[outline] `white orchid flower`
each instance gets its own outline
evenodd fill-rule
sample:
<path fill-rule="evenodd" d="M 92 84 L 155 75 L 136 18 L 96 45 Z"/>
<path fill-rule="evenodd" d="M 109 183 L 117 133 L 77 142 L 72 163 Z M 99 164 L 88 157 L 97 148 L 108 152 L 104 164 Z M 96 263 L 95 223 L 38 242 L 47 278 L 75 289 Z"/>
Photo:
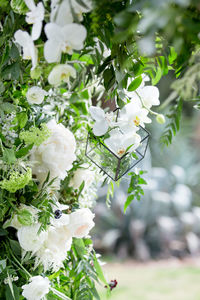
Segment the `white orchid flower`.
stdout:
<path fill-rule="evenodd" d="M 44 18 L 44 7 L 42 2 L 39 2 L 36 6 L 33 0 L 25 0 L 25 2 L 27 6 L 30 10 L 26 15 L 26 22 L 29 24 L 33 24 L 32 30 L 32 34 L 31 35 L 33 40 L 37 40 L 40 36 L 42 28 L 42 22 Z"/>
<path fill-rule="evenodd" d="M 99 108 L 100 107 L 91 106 L 89 109 L 89 111 L 92 117 L 95 121 L 94 128 L 93 126 L 93 131 L 94 135 L 98 136 L 102 136 L 103 135 L 107 132 L 108 128 L 114 126 L 115 122 L 114 123 L 115 115 L 114 116 L 113 112 L 107 113 L 105 113 L 103 109 Z"/>
<path fill-rule="evenodd" d="M 84 5 L 84 6 L 79 3 L 75 0 L 71 0 L 71 4 L 74 11 L 74 12 L 78 18 L 79 21 L 82 21 L 83 19 L 83 15 L 81 14 L 89 12 L 92 8 L 92 2 L 89 0 L 84 0 L 82 1 Z"/>
<path fill-rule="evenodd" d="M 69 0 L 63 0 L 62 2 L 59 0 L 54 0 L 51 2 L 51 6 L 50 21 L 54 23 L 55 23 L 60 26 L 63 26 L 67 24 L 73 23 L 73 18 L 72 9 L 74 14 L 75 14 L 79 21 L 83 21 L 83 15 L 81 14 L 89 12 L 91 10 L 92 6 L 91 0 L 84 0 L 82 1 L 84 5 L 82 5 L 75 0 L 71 0 L 71 4 Z"/>
<path fill-rule="evenodd" d="M 52 0 L 51 2 L 51 6 L 50 21 L 53 23 L 55 23 L 60 26 L 64 26 L 64 25 L 73 23 L 73 16 L 72 14 L 70 5 L 69 0 L 63 0 L 62 2 L 59 0 Z"/>
<path fill-rule="evenodd" d="M 63 82 L 69 83 L 69 80 L 70 76 L 74 78 L 76 77 L 76 70 L 72 66 L 65 64 L 60 64 L 56 66 L 55 66 L 50 73 L 48 77 L 48 80 L 49 84 L 56 86 L 58 86 Z"/>
<path fill-rule="evenodd" d="M 110 137 L 104 140 L 104 142 L 109 149 L 116 155 L 119 157 L 122 157 L 126 152 L 129 147 L 129 151 L 133 151 L 139 147 L 141 141 L 141 137 L 137 133 L 133 133 L 123 134 L 118 128 L 114 129 L 110 132 Z"/>
<path fill-rule="evenodd" d="M 55 62 L 59 62 L 61 57 L 62 52 L 66 53 L 71 54 L 73 53 L 73 49 L 77 50 L 81 50 L 83 48 L 85 37 L 86 39 L 87 32 L 84 26 L 79 24 L 68 24 L 62 27 L 61 27 L 56 24 L 52 23 L 48 23 L 45 27 L 45 32 L 48 39 L 44 46 L 44 55 L 46 60 L 50 63 Z"/>
<path fill-rule="evenodd" d="M 139 96 L 141 100 L 143 105 L 148 109 L 155 105 L 159 105 L 160 104 L 159 97 L 159 91 L 157 87 L 153 86 L 146 86 L 144 87 L 138 91 L 138 96 Z"/>
<path fill-rule="evenodd" d="M 25 31 L 20 30 L 16 31 L 14 35 L 15 41 L 17 43 L 22 47 L 23 55 L 23 59 L 31 59 L 32 61 L 32 70 L 36 67 L 37 63 L 38 56 L 38 52 L 35 46 L 34 45 L 33 41 L 31 37 L 26 31 Z"/>
<path fill-rule="evenodd" d="M 139 129 L 139 126 L 141 126 L 145 127 L 145 123 L 151 123 L 151 119 L 147 116 L 149 112 L 147 109 L 141 107 L 141 105 L 136 101 L 134 101 L 129 103 L 121 110 L 120 115 L 119 119 L 118 117 L 118 122 L 117 122 L 120 128 L 123 132 L 124 133 L 126 133 L 130 131 L 135 132 Z"/>

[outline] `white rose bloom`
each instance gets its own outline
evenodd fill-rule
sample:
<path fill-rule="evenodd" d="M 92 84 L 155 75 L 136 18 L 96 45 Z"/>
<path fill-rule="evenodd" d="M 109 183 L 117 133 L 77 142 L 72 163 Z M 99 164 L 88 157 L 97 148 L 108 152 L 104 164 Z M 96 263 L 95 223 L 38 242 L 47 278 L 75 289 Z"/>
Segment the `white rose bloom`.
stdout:
<path fill-rule="evenodd" d="M 29 226 L 24 226 L 18 229 L 17 235 L 19 242 L 20 246 L 26 251 L 31 251 L 34 253 L 39 250 L 47 237 L 47 232 L 42 231 L 39 235 L 38 232 L 41 225 L 40 223 L 36 223 L 36 224 Z"/>
<path fill-rule="evenodd" d="M 52 120 L 47 123 L 48 130 L 49 128 L 51 132 L 51 136 L 38 147 L 34 146 L 32 150 L 30 161 L 31 160 L 33 164 L 32 171 L 37 176 L 37 178 L 41 183 L 45 180 L 48 173 L 50 170 L 50 179 L 57 177 L 58 181 L 57 184 L 59 185 L 60 180 L 64 179 L 67 175 L 67 171 L 71 169 L 73 161 L 76 159 L 75 151 L 76 149 L 76 142 L 73 133 L 66 128 L 61 124 L 57 124 L 55 120 Z"/>
<path fill-rule="evenodd" d="M 60 64 L 56 66 L 55 66 L 50 73 L 48 77 L 48 80 L 49 84 L 56 86 L 58 86 L 63 82 L 69 83 L 69 80 L 70 76 L 74 78 L 76 77 L 76 71 L 72 66 L 65 64 Z"/>
<path fill-rule="evenodd" d="M 76 189 L 79 189 L 80 185 L 84 182 L 85 183 L 84 188 L 84 189 L 89 188 L 92 183 L 94 180 L 94 176 L 95 176 L 94 172 L 88 169 L 81 169 L 81 168 L 76 170 L 73 177 L 70 181 L 70 186 L 71 186 Z"/>
<path fill-rule="evenodd" d="M 47 62 L 51 63 L 54 62 L 59 62 L 61 57 L 62 52 L 66 53 L 71 54 L 73 53 L 73 49 L 77 50 L 81 50 L 83 48 L 85 39 L 87 34 L 87 32 L 84 26 L 79 24 L 71 23 L 73 24 L 68 24 L 62 27 L 54 23 L 48 23 L 45 27 L 45 32 L 48 39 L 45 43 L 44 48 L 44 56 Z"/>
<path fill-rule="evenodd" d="M 54 272 L 58 271 L 62 266 L 63 268 L 63 262 L 66 258 L 67 252 L 71 249 L 72 239 L 68 226 L 64 226 L 56 227 L 51 226 L 48 231 L 48 236 L 43 246 L 36 254 L 36 265 L 37 265 L 41 263 L 44 267 L 45 271 L 48 270 L 53 269 Z"/>
<path fill-rule="evenodd" d="M 48 93 L 46 91 L 39 87 L 35 86 L 32 86 L 34 87 L 29 88 L 26 94 L 26 97 L 29 103 L 32 104 L 41 104 L 43 102 L 44 98 Z"/>
<path fill-rule="evenodd" d="M 33 40 L 37 40 L 40 36 L 42 28 L 42 22 L 44 18 L 44 7 L 42 2 L 39 2 L 36 6 L 33 0 L 25 0 L 26 5 L 27 5 L 30 10 L 26 15 L 26 22 L 29 24 L 33 24 L 32 30 L 32 34 L 31 35 Z"/>
<path fill-rule="evenodd" d="M 106 145 L 113 153 L 119 157 L 122 157 L 126 152 L 126 150 L 129 146 L 130 148 L 131 149 L 127 152 L 132 151 L 133 151 L 139 147 L 141 140 L 141 136 L 136 133 L 133 132 L 133 133 L 124 134 L 120 131 L 117 129 L 112 129 L 114 130 L 110 131 L 110 137 L 104 140 L 104 141 Z"/>
<path fill-rule="evenodd" d="M 89 208 L 81 208 L 70 214 L 70 220 L 69 229 L 71 233 L 72 237 L 78 238 L 82 238 L 86 237 L 89 233 L 89 232 L 94 226 L 95 225 L 93 221 L 94 215 Z"/>
<path fill-rule="evenodd" d="M 49 293 L 50 287 L 50 282 L 48 278 L 45 278 L 41 276 L 35 276 L 30 278 L 30 283 L 22 286 L 23 291 L 22 294 L 27 300 L 38 300 L 42 299 L 45 295 Z"/>
<path fill-rule="evenodd" d="M 36 67 L 38 58 L 38 52 L 35 46 L 31 37 L 26 31 L 19 30 L 17 31 L 16 31 L 14 35 L 15 41 L 17 43 L 22 47 L 23 51 L 23 59 L 27 59 L 27 60 L 31 59 L 32 61 L 32 70 Z"/>

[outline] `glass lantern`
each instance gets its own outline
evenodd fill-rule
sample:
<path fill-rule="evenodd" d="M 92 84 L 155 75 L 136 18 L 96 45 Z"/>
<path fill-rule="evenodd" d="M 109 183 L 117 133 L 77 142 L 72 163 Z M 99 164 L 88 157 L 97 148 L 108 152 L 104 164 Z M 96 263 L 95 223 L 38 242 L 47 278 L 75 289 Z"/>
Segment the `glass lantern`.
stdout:
<path fill-rule="evenodd" d="M 127 152 L 121 157 L 119 157 L 114 153 L 104 144 L 90 132 L 88 134 L 85 155 L 96 165 L 112 179 L 115 181 L 117 181 L 144 158 L 148 144 L 149 136 L 150 136 L 147 130 L 141 126 L 139 126 L 139 130 L 137 132 L 141 137 L 141 141 L 140 145 L 137 149 L 133 151 Z M 118 111 L 117 114 L 118 117 Z"/>

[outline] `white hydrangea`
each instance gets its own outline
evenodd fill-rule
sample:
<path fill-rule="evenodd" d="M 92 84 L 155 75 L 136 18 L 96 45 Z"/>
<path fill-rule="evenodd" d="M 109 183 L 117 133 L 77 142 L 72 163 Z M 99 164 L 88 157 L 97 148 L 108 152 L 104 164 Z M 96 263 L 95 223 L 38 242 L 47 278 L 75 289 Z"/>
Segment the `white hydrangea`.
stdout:
<path fill-rule="evenodd" d="M 27 300 L 38 300 L 42 299 L 45 295 L 49 293 L 50 287 L 50 282 L 48 278 L 45 278 L 41 276 L 35 276 L 30 278 L 30 283 L 22 286 L 23 291 L 22 294 Z"/>
<path fill-rule="evenodd" d="M 48 93 L 46 91 L 39 87 L 35 86 L 32 86 L 34 87 L 29 88 L 26 94 L 26 97 L 29 103 L 32 104 L 41 104 L 43 102 L 44 98 Z"/>
<path fill-rule="evenodd" d="M 70 214 L 70 220 L 69 229 L 72 237 L 78 238 L 82 238 L 86 237 L 94 226 L 95 225 L 93 221 L 95 215 L 93 214 L 89 208 L 81 208 Z"/>
<path fill-rule="evenodd" d="M 67 171 L 71 169 L 73 161 L 76 159 L 75 151 L 76 149 L 76 142 L 73 133 L 61 124 L 57 124 L 55 120 L 52 120 L 47 123 L 48 128 L 51 132 L 51 136 L 38 147 L 33 147 L 30 159 L 33 165 L 32 169 L 33 173 L 41 183 L 44 181 L 49 171 L 50 171 L 50 178 L 58 178 L 57 186 L 59 186 L 59 182 L 66 177 Z"/>

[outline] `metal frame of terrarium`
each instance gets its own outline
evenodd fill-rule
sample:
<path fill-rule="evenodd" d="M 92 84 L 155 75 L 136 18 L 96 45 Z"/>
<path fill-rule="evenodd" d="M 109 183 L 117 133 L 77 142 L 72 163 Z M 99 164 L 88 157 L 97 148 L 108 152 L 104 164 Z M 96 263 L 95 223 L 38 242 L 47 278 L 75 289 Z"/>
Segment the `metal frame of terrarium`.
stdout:
<path fill-rule="evenodd" d="M 95 143 L 93 142 L 98 139 L 92 134 L 89 131 L 88 133 L 86 147 L 85 155 L 108 176 L 113 180 L 116 181 L 120 179 L 123 176 L 141 161 L 145 156 L 148 145 L 150 135 L 148 131 L 144 128 L 141 126 L 139 126 L 142 131 L 145 135 L 143 139 L 142 137 L 141 144 L 136 150 L 129 152 L 125 153 L 122 157 L 119 157 L 111 150 L 104 144 L 100 141 L 98 141 L 98 145 L 93 146 L 90 150 L 89 147 L 91 146 L 90 143 L 91 142 Z M 102 155 L 104 154 L 101 149 L 98 148 L 98 146 L 108 151 L 113 156 L 113 160 L 117 158 L 117 165 L 115 173 L 113 170 L 114 175 L 115 176 L 113 176 L 100 165 L 90 156 L 89 155 L 94 149 L 98 149 Z M 131 163 L 129 167 L 125 171 L 120 174 L 120 168 L 124 158 L 129 154 L 133 154 L 131 153 L 135 153 L 140 156 L 139 157 L 134 163 Z M 143 150 L 143 154 L 141 153 L 139 149 L 145 144 L 143 143 L 146 143 Z M 117 120 L 119 113 L 119 109 L 117 108 L 114 112 L 118 111 L 117 112 L 116 120 Z"/>

